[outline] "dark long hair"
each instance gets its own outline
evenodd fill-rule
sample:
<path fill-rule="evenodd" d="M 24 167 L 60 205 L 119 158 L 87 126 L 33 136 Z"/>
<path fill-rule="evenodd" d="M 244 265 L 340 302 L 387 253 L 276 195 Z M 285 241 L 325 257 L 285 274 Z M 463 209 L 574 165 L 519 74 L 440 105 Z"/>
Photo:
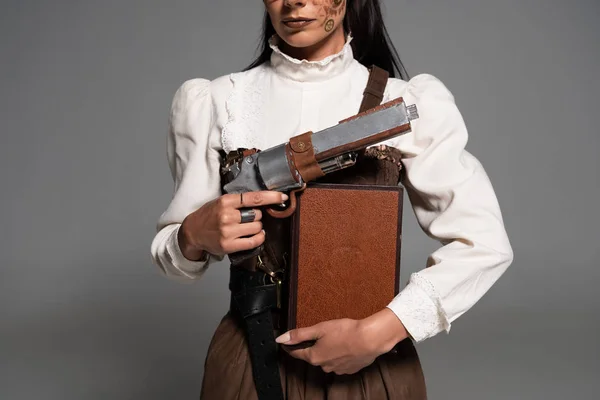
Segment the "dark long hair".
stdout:
<path fill-rule="evenodd" d="M 346 13 L 343 23 L 343 29 L 346 34 L 351 33 L 353 37 L 351 45 L 355 59 L 363 65 L 367 67 L 375 65 L 388 71 L 391 77 L 398 77 L 407 81 L 409 76 L 400 59 L 397 51 L 392 43 L 384 23 L 379 0 L 347 0 Z M 276 33 L 266 10 L 263 20 L 262 40 L 259 46 L 260 55 L 243 71 L 251 69 L 269 60 L 272 52 L 268 42 L 271 36 Z"/>

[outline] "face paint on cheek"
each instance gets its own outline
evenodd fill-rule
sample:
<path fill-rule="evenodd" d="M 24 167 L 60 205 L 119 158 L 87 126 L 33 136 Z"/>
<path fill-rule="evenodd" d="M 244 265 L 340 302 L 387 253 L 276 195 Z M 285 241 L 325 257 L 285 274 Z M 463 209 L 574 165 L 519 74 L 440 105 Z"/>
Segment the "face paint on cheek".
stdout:
<path fill-rule="evenodd" d="M 326 32 L 329 32 L 333 29 L 334 25 L 334 20 L 332 19 L 330 19 L 326 21 L 324 28 Z"/>
<path fill-rule="evenodd" d="M 328 17 L 331 18 L 335 18 L 341 15 L 345 12 L 345 1 L 343 0 L 330 0 L 328 3 L 323 6 L 323 10 Z"/>
<path fill-rule="evenodd" d="M 323 27 L 326 32 L 331 32 L 335 25 L 335 18 L 344 13 L 345 9 L 345 0 L 327 0 L 323 1 L 319 0 L 313 0 L 313 4 L 316 6 L 320 6 L 319 15 L 320 18 L 324 18 Z"/>

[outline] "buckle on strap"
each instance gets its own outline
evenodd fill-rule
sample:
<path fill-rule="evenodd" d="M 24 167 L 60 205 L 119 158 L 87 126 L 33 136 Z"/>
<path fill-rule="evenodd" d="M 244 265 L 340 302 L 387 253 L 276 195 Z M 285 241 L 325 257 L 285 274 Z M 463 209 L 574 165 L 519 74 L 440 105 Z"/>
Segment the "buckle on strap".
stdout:
<path fill-rule="evenodd" d="M 280 268 L 274 271 L 270 270 L 263 261 L 259 253 L 257 257 L 257 261 L 256 268 L 261 270 L 266 273 L 269 277 L 272 284 L 276 285 L 276 307 L 281 310 L 282 304 L 282 284 L 284 280 L 284 271 Z"/>

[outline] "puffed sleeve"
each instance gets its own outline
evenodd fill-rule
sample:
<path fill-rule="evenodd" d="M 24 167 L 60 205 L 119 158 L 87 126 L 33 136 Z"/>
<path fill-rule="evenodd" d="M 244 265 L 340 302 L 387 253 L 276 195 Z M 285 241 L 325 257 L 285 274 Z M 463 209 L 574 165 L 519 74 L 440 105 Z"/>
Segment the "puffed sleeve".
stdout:
<path fill-rule="evenodd" d="M 391 145 L 402 150 L 405 173 L 402 179 L 418 222 L 426 234 L 443 245 L 429 256 L 425 268 L 411 275 L 408 284 L 388 306 L 401 320 L 414 341 L 420 342 L 442 331 L 449 332 L 451 323 L 472 307 L 490 288 L 505 271 L 513 259 L 513 253 L 506 233 L 500 208 L 490 180 L 479 161 L 465 149 L 468 138 L 467 129 L 451 93 L 438 79 L 430 75 L 423 74 L 415 77 L 409 81 L 403 94 L 406 104 L 416 104 L 420 118 L 412 121 L 413 130 L 408 134 L 392 139 Z"/>
<path fill-rule="evenodd" d="M 169 118 L 169 128 L 167 138 L 167 158 L 174 184 L 174 195 L 169 205 L 159 218 L 156 228 L 156 234 L 151 245 L 152 260 L 167 277 L 177 280 L 190 282 L 200 278 L 211 263 L 222 260 L 223 256 L 210 255 L 207 261 L 193 261 L 186 258 L 182 253 L 177 241 L 177 233 L 185 217 L 209 201 L 220 195 L 219 161 L 218 151 L 210 147 L 210 135 L 213 123 L 213 110 L 209 80 L 197 78 L 186 81 L 178 88 L 173 98 Z"/>

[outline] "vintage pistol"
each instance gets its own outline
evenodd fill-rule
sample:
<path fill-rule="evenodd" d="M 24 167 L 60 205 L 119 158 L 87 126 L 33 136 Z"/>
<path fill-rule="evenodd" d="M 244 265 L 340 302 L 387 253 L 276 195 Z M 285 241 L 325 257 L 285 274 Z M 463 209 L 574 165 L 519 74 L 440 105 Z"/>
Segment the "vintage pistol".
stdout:
<path fill-rule="evenodd" d="M 290 193 L 290 205 L 286 209 L 268 208 L 267 212 L 275 217 L 283 218 L 291 215 L 295 210 L 295 192 L 303 190 L 308 182 L 332 172 L 354 165 L 360 150 L 383 141 L 406 133 L 411 130 L 411 120 L 418 118 L 416 105 L 407 106 L 400 97 L 341 121 L 337 125 L 314 133 L 310 131 L 290 138 L 288 142 L 264 150 L 246 151 L 243 155 L 225 164 L 221 172 L 227 176 L 227 183 L 223 187 L 224 193 L 238 193 L 262 190 L 273 190 Z"/>

